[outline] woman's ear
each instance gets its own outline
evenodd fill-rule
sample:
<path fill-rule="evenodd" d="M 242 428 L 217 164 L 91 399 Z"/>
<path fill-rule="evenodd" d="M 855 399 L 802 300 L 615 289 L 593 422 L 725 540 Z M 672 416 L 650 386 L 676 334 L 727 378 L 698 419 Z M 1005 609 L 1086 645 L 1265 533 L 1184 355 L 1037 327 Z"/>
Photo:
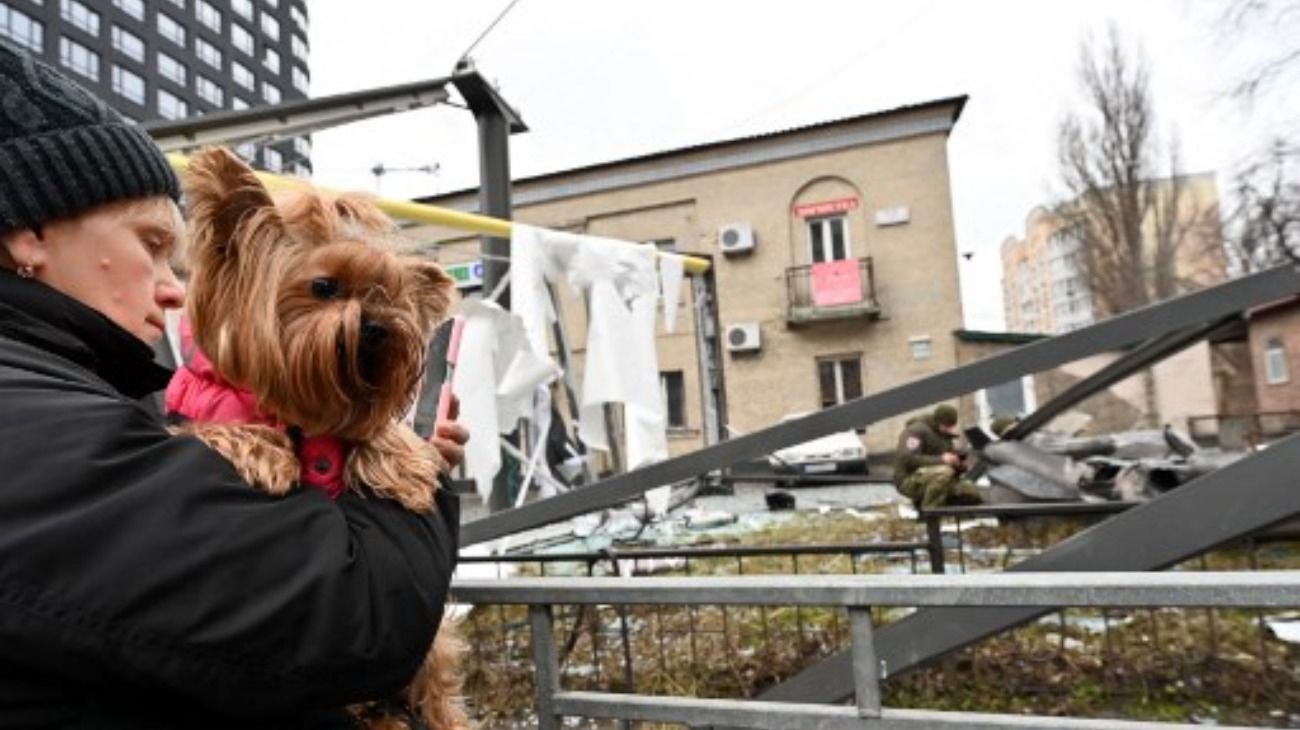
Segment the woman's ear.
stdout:
<path fill-rule="evenodd" d="M 16 270 L 20 266 L 30 266 L 37 269 L 44 265 L 48 258 L 48 244 L 35 229 L 21 229 L 0 236 L 0 265 Z"/>

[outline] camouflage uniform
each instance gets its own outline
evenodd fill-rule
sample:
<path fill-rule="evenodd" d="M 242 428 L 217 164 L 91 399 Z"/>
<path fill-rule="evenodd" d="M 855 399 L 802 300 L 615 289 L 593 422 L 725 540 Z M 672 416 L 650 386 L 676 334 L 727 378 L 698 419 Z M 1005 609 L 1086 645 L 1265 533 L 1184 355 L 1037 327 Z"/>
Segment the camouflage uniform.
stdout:
<path fill-rule="evenodd" d="M 957 452 L 953 442 L 956 437 L 944 433 L 939 426 L 938 417 L 946 415 L 940 412 L 946 409 L 952 413 L 950 423 L 955 423 L 955 413 L 950 407 L 940 406 L 935 414 L 910 420 L 899 438 L 894 471 L 894 482 L 899 492 L 910 499 L 918 509 L 929 509 L 946 505 L 979 504 L 983 501 L 978 490 L 973 483 L 961 478 L 957 469 L 944 463 L 942 457 L 945 452 Z"/>

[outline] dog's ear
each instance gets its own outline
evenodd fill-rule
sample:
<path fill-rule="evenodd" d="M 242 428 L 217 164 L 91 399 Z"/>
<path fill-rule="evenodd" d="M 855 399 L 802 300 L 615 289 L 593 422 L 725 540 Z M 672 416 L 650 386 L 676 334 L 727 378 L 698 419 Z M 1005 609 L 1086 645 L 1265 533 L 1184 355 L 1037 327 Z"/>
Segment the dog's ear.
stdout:
<path fill-rule="evenodd" d="M 391 234 L 397 232 L 397 226 L 393 223 L 392 219 L 381 210 L 374 199 L 363 194 L 350 192 L 339 195 L 334 201 L 334 207 L 335 211 L 343 221 L 359 226 L 369 231 L 381 234 Z"/>
<path fill-rule="evenodd" d="M 454 287 L 454 282 L 441 266 L 426 260 L 412 258 L 404 260 L 404 266 L 410 283 L 412 298 L 418 309 L 426 333 L 431 332 L 433 328 L 446 318 L 451 306 Z"/>
<path fill-rule="evenodd" d="M 197 261 L 209 256 L 221 259 L 240 255 L 242 246 L 264 240 L 266 236 L 241 235 L 241 227 L 270 224 L 278 226 L 279 222 L 271 196 L 249 166 L 226 148 L 209 148 L 192 157 L 185 179 L 185 190 L 189 207 L 193 254 Z"/>

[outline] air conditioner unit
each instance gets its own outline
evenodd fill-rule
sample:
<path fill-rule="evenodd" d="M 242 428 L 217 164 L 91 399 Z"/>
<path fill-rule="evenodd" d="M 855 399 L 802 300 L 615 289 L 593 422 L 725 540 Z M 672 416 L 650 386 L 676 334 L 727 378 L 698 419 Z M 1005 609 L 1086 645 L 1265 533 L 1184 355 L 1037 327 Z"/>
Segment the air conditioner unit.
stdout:
<path fill-rule="evenodd" d="M 726 349 L 731 352 L 751 352 L 758 351 L 761 347 L 761 332 L 759 322 L 730 325 L 726 327 Z"/>
<path fill-rule="evenodd" d="M 718 241 L 721 251 L 725 254 L 734 254 L 753 251 L 755 244 L 754 234 L 751 226 L 746 223 L 732 223 L 720 227 L 718 231 Z"/>

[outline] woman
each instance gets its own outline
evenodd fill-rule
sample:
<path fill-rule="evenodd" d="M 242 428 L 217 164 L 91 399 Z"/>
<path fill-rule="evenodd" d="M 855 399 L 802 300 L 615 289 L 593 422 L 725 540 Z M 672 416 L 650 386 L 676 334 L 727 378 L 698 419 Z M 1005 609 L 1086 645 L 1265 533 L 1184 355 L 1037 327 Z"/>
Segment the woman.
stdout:
<path fill-rule="evenodd" d="M 346 727 L 341 707 L 352 701 L 387 697 L 403 686 L 419 664 L 437 626 L 456 554 L 456 508 L 444 495 L 437 515 L 413 516 L 390 502 L 349 494 L 332 503 L 320 490 L 302 490 L 276 500 L 241 482 L 227 462 L 192 438 L 171 437 L 139 399 L 165 386 L 169 372 L 154 364 L 149 343 L 161 337 L 164 311 L 182 306 L 183 292 L 169 265 L 183 241 L 176 180 L 158 149 L 144 133 L 54 70 L 0 41 L 0 727 Z M 459 462 L 465 431 L 451 423 L 438 445 L 450 461 Z"/>

